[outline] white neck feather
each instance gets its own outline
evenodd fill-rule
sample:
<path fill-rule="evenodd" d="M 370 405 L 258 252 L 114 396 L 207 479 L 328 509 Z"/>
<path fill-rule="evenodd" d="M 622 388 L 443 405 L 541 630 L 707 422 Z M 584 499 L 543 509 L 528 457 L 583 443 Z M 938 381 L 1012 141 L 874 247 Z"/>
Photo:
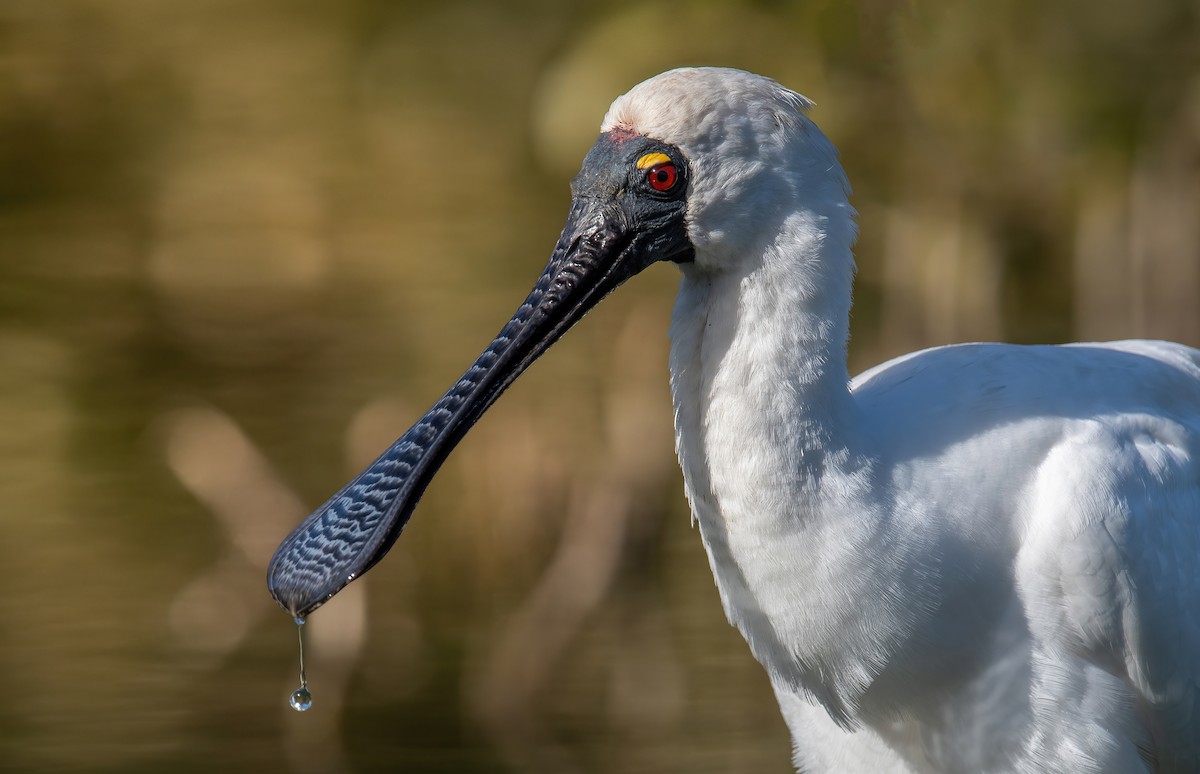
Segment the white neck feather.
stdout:
<path fill-rule="evenodd" d="M 727 613 L 775 681 L 816 696 L 841 722 L 850 723 L 863 695 L 912 625 L 912 613 L 888 608 L 884 591 L 911 570 L 901 536 L 891 535 L 889 514 L 876 504 L 886 500 L 873 491 L 872 462 L 860 449 L 855 408 L 849 389 L 845 355 L 853 264 L 849 247 L 853 232 L 852 210 L 841 199 L 842 207 L 793 215 L 755 257 L 739 263 L 743 271 L 713 272 L 699 266 L 686 268 L 672 323 L 671 369 L 678 451 L 688 494 Z M 860 547 L 882 539 L 897 541 L 896 553 L 875 551 L 882 560 L 874 567 L 862 568 Z"/>

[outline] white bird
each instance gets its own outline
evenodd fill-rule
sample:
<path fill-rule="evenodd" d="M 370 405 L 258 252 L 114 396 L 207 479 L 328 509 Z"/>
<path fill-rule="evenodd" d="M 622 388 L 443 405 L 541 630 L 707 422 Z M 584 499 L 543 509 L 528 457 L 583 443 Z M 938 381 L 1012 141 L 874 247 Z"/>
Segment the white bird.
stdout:
<path fill-rule="evenodd" d="M 1198 772 L 1200 763 L 1200 352 L 1177 344 L 1147 341 L 1031 347 L 983 343 L 935 348 L 893 360 L 850 380 L 845 366 L 856 222 L 835 148 L 804 114 L 809 101 L 769 79 L 733 69 L 670 70 L 615 100 L 575 182 L 572 212 L 544 275 L 516 316 L 458 384 L 394 446 L 285 539 L 270 568 L 271 593 L 296 616 L 310 612 L 386 554 L 445 454 L 518 374 L 605 294 L 655 260 L 676 261 L 683 275 L 671 326 L 670 367 L 678 454 L 690 502 L 726 613 L 767 671 L 794 741 L 794 762 L 803 772 Z"/>

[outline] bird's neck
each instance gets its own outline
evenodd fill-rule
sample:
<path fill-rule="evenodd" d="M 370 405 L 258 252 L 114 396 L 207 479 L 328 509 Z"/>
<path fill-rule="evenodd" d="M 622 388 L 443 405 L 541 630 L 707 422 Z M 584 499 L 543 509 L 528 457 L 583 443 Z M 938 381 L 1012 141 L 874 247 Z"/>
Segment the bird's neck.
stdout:
<path fill-rule="evenodd" d="M 819 491 L 828 476 L 837 474 L 849 455 L 856 429 L 846 364 L 846 348 L 853 264 L 847 240 L 829 240 L 823 219 L 801 213 L 741 271 L 726 272 L 686 269 L 673 316 L 671 366 L 678 449 L 691 496 L 717 498 L 722 521 L 751 523 L 780 516 L 780 502 Z M 696 512 L 703 529 L 707 515 Z"/>
<path fill-rule="evenodd" d="M 881 650 L 879 642 L 855 641 L 860 621 L 853 607 L 862 594 L 872 594 L 902 569 L 884 566 L 863 570 L 855 547 L 879 538 L 887 515 L 875 507 L 870 460 L 861 454 L 854 405 L 849 391 L 845 354 L 853 263 L 849 252 L 850 232 L 831 234 L 828 220 L 800 214 L 745 272 L 721 273 L 686 268 L 672 323 L 671 369 L 678 452 L 688 494 L 726 611 L 776 681 L 818 696 L 834 714 L 846 714 L 873 679 L 876 665 L 864 663 Z"/>

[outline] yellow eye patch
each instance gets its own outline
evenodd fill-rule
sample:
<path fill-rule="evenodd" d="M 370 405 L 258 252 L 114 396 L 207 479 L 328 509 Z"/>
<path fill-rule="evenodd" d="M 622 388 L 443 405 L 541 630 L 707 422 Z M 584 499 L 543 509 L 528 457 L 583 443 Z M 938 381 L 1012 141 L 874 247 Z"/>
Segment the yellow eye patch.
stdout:
<path fill-rule="evenodd" d="M 662 163 L 671 163 L 670 157 L 665 154 L 658 152 L 646 154 L 639 158 L 635 165 L 638 170 L 644 170 Z"/>

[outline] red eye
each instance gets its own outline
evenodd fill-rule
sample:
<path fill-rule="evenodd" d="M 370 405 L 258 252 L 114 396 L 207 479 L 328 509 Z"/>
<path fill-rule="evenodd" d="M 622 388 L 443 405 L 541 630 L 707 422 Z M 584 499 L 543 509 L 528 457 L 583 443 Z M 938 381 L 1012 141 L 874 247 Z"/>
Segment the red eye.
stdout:
<path fill-rule="evenodd" d="M 673 163 L 665 162 L 654 166 L 647 170 L 646 179 L 651 188 L 657 191 L 667 191 L 673 188 L 677 181 L 677 171 L 676 167 Z"/>

